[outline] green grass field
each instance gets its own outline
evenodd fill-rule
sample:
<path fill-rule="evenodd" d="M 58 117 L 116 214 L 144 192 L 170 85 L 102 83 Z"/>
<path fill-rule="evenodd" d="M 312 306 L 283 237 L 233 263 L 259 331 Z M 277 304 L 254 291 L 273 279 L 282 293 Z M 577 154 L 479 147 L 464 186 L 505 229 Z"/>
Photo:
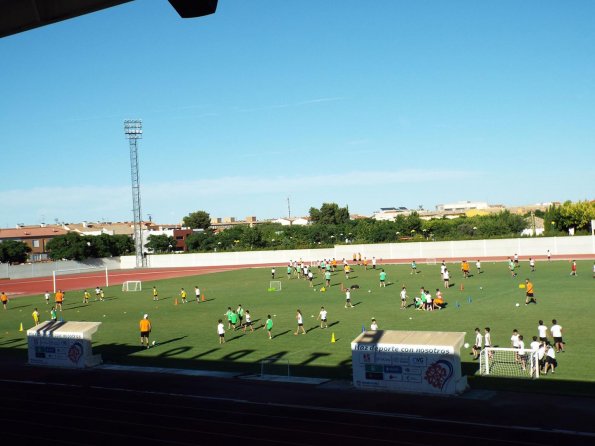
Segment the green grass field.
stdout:
<path fill-rule="evenodd" d="M 421 285 L 432 291 L 442 286 L 438 265 L 418 265 L 419 274 L 411 275 L 409 265 L 385 265 L 390 285 L 380 289 L 378 271 L 355 266 L 348 284 L 357 284 L 361 288 L 352 292 L 353 309 L 345 309 L 340 283 L 347 283 L 342 272 L 333 273 L 332 286 L 324 293 L 310 288 L 305 280 L 287 279 L 284 265 L 276 268 L 284 289 L 279 292 L 269 292 L 270 269 L 252 269 L 143 283 L 143 292 L 122 292 L 120 286 L 106 288 L 106 302 L 94 302 L 94 291 L 89 305 L 82 304 L 82 291 L 71 291 L 66 294 L 63 316 L 65 320 L 100 321 L 102 325 L 94 338 L 94 352 L 102 354 L 105 363 L 236 371 L 259 374 L 262 360 L 274 358 L 274 364 L 267 364 L 265 373 L 286 374 L 288 364 L 292 375 L 350 379 L 351 374 L 350 359 L 350 343 L 365 327 L 369 329 L 371 318 L 376 317 L 380 329 L 409 330 L 466 331 L 466 342 L 473 344 L 475 327 L 491 326 L 493 345 L 509 347 L 512 328 L 517 328 L 529 344 L 541 318 L 549 327 L 554 317 L 563 326 L 567 352 L 557 354 L 559 365 L 556 375 L 543 377 L 538 385 L 527 380 L 499 380 L 497 386 L 551 387 L 557 381 L 562 392 L 579 391 L 594 384 L 595 348 L 592 340 L 594 285 L 591 261 L 578 262 L 579 277 L 569 277 L 569 262 L 537 262 L 537 271 L 531 274 L 527 263 L 523 262 L 517 278 L 512 279 L 504 263 L 482 262 L 483 274 L 477 274 L 472 263 L 472 278 L 461 279 L 458 263 L 448 265 L 452 275 L 451 288 L 443 292 L 449 305 L 444 310 L 430 312 L 400 309 L 399 291 L 404 283 L 410 296 L 418 295 Z M 27 329 L 33 324 L 31 314 L 35 306 L 42 312 L 42 320 L 49 319 L 49 308 L 41 295 L 11 300 L 8 311 L 0 311 L 0 348 L 2 352 L 26 358 L 26 332 L 19 332 L 20 323 Z M 250 334 L 228 330 L 225 345 L 219 346 L 216 330 L 217 323 L 229 306 L 235 308 L 240 304 L 252 314 L 256 331 Z M 142 349 L 139 344 L 138 323 L 144 313 L 149 313 L 153 326 L 151 340 L 158 342 L 154 349 Z M 479 366 L 464 348 L 462 354 L 464 373 L 471 376 L 472 386 L 489 387 L 497 380 L 472 376 Z M 534 284 L 538 305 L 524 306 L 524 290 L 518 287 L 529 276 Z M 302 310 L 308 335 L 293 336 L 296 325 L 295 313 L 298 308 Z M 328 311 L 329 329 L 320 329 L 316 319 L 323 304 Z M 273 340 L 269 340 L 262 326 L 269 313 L 274 317 Z M 204 291 L 206 302 L 195 303 L 193 289 L 196 284 Z M 189 303 L 175 305 L 181 286 L 188 291 Z M 154 303 L 151 293 L 152 285 L 158 288 L 160 300 Z M 316 290 L 320 289 L 322 280 L 318 272 L 314 282 Z M 331 343 L 333 332 L 337 342 Z"/>

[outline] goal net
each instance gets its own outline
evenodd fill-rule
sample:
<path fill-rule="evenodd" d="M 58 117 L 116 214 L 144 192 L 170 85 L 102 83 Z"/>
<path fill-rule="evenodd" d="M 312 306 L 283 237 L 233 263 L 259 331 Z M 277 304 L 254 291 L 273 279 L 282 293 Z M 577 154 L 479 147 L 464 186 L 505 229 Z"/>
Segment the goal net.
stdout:
<path fill-rule="evenodd" d="M 85 287 L 105 286 L 105 287 L 109 286 L 109 279 L 107 267 L 81 267 L 83 268 L 63 269 L 53 270 L 52 274 L 53 284 L 53 290 L 54 294 L 58 289 L 66 289 L 73 288 L 67 284 L 71 283 L 75 284 L 74 286 L 81 288 L 80 282 L 82 278 L 90 283 Z"/>
<path fill-rule="evenodd" d="M 281 291 L 282 288 L 281 281 L 270 281 L 269 288 L 268 290 L 271 291 Z"/>
<path fill-rule="evenodd" d="M 501 348 L 489 347 L 483 349 L 480 356 L 480 375 L 487 375 L 509 377 L 532 378 L 539 378 L 539 368 L 538 352 L 527 349 L 521 350 L 514 348 Z"/>
<path fill-rule="evenodd" d="M 437 259 L 433 258 L 427 258 L 425 261 L 426 264 L 429 265 L 436 265 L 437 263 Z"/>
<path fill-rule="evenodd" d="M 142 285 L 141 281 L 124 281 L 122 285 L 122 291 L 127 292 L 142 291 Z"/>

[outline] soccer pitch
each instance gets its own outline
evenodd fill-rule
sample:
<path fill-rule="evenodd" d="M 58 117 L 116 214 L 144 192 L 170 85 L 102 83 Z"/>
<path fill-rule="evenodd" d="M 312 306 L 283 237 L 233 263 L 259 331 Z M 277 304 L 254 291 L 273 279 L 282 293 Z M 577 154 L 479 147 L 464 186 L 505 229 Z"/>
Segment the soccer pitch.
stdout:
<path fill-rule="evenodd" d="M 229 371 L 259 374 L 263 363 L 265 373 L 292 375 L 349 379 L 351 375 L 351 358 L 350 343 L 375 318 L 382 330 L 466 331 L 466 343 L 474 344 L 474 327 L 490 327 L 494 346 L 509 347 L 512 329 L 518 329 L 528 346 L 541 318 L 549 328 L 554 318 L 563 326 L 567 352 L 557 354 L 559 367 L 554 375 L 543 376 L 540 380 L 594 382 L 595 350 L 592 339 L 594 284 L 591 261 L 578 261 L 578 277 L 570 277 L 570 264 L 566 261 L 538 262 L 532 274 L 527 261 L 522 261 L 516 278 L 512 278 L 505 263 L 482 262 L 482 273 L 478 274 L 472 261 L 471 278 L 463 279 L 458 264 L 447 264 L 451 275 L 451 287 L 444 291 L 439 265 L 417 265 L 418 274 L 412 274 L 409 265 L 378 265 L 376 270 L 355 265 L 347 281 L 342 270 L 333 273 L 330 287 L 322 293 L 323 274 L 316 268 L 313 289 L 305 279 L 287 278 L 286 267 L 280 264 L 276 269 L 276 280 L 282 281 L 282 291 L 268 292 L 271 273 L 269 268 L 257 268 L 151 282 L 143 281 L 142 292 L 122 292 L 120 284 L 105 289 L 105 302 L 94 301 L 95 294 L 92 288 L 90 304 L 83 304 L 83 290 L 67 291 L 62 317 L 66 320 L 103 322 L 93 340 L 94 352 L 102 355 L 105 363 Z M 33 323 L 31 314 L 36 306 L 41 313 L 41 321 L 49 319 L 50 305 L 46 305 L 42 295 L 10 300 L 7 311 L 0 312 L 0 348 L 4 354 L 13 354 L 26 359 L 26 331 Z M 407 287 L 409 305 L 422 285 L 434 295 L 437 287 L 441 289 L 448 304 L 445 309 L 432 311 L 400 310 L 399 294 L 403 285 Z M 226 343 L 220 346 L 216 330 L 219 318 L 227 325 L 225 314 L 229 306 L 234 310 L 240 305 L 251 312 L 255 333 L 226 330 Z M 138 324 L 144 313 L 149 314 L 153 327 L 150 341 L 156 341 L 155 347 L 147 350 L 140 347 Z M 526 278 L 532 279 L 538 304 L 525 306 L 525 290 L 518 287 Z M 473 375 L 480 365 L 469 356 L 470 349 L 462 349 L 463 373 Z M 350 295 L 354 308 L 345 308 L 345 293 L 341 291 L 341 282 L 345 286 L 359 285 Z M 302 310 L 306 335 L 297 335 L 296 309 Z M 328 312 L 328 328 L 322 330 L 317 319 L 322 305 Z M 269 340 L 263 325 L 270 313 L 274 322 L 273 339 Z M 379 288 L 380 268 L 386 269 L 389 286 Z M 199 286 L 206 300 L 197 304 L 193 286 Z M 180 295 L 181 287 L 188 292 L 188 303 L 183 304 Z M 158 289 L 159 301 L 153 301 L 152 286 Z M 22 322 L 25 331 L 18 331 Z"/>

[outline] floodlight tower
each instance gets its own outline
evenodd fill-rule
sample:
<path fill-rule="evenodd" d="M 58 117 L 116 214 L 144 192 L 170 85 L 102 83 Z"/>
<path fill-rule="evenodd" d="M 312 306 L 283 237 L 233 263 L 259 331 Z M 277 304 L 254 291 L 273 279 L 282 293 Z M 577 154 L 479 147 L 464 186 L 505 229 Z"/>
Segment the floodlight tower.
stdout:
<path fill-rule="evenodd" d="M 142 120 L 124 120 L 125 137 L 129 140 L 131 169 L 133 207 L 134 223 L 134 235 L 136 259 L 136 268 L 146 267 L 146 259 L 143 254 L 142 222 L 141 203 L 140 191 L 137 141 L 142 138 Z"/>

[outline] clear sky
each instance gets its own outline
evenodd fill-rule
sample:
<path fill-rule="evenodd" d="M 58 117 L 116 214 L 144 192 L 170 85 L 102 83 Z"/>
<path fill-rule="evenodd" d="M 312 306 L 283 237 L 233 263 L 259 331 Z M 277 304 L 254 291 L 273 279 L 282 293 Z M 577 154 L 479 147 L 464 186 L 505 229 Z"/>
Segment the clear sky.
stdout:
<path fill-rule="evenodd" d="M 0 227 L 37 223 L 132 220 L 129 148 L 123 133 L 123 119 L 143 119 L 144 136 L 139 145 L 142 212 L 160 223 L 175 223 L 190 212 L 203 209 L 215 217 L 256 215 L 259 219 L 286 216 L 289 196 L 293 215 L 307 215 L 309 207 L 332 201 L 366 216 L 381 207 L 400 206 L 433 208 L 439 203 L 468 200 L 511 205 L 595 198 L 595 1 L 578 1 L 308 0 L 220 0 L 216 15 L 183 21 L 165 0 L 137 1 L 0 40 L 0 131 L 2 180 L 0 184 Z"/>

